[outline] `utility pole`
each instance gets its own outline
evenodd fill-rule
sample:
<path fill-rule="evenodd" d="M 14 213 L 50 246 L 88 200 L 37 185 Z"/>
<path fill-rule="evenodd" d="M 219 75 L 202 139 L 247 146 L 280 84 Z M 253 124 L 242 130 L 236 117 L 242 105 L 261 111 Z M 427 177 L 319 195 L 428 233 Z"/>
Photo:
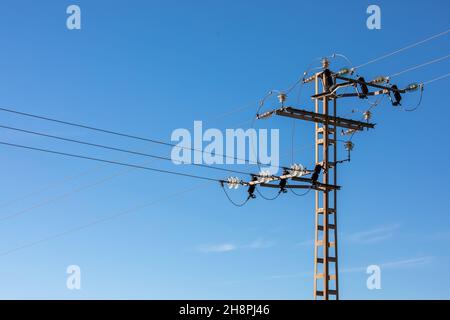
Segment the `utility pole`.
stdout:
<path fill-rule="evenodd" d="M 364 112 L 364 121 L 337 117 L 337 100 L 341 98 L 352 98 L 366 99 L 370 96 L 374 96 L 384 94 L 388 96 L 394 106 L 399 106 L 402 98 L 401 94 L 422 88 L 417 84 L 411 84 L 405 89 L 400 89 L 395 85 L 391 85 L 388 78 L 381 77 L 368 82 L 362 77 L 353 78 L 344 76 L 354 74 L 354 69 L 344 68 L 336 72 L 330 71 L 328 59 L 322 59 L 322 70 L 303 80 L 304 84 L 313 82 L 315 86 L 315 94 L 311 97 L 314 102 L 315 110 L 311 111 L 283 106 L 287 96 L 281 92 L 278 97 L 282 107 L 257 115 L 257 119 L 267 118 L 273 115 L 283 116 L 300 120 L 315 122 L 315 166 L 314 171 L 309 171 L 298 165 L 292 165 L 291 169 L 285 169 L 281 176 L 271 176 L 253 175 L 253 179 L 249 182 L 243 182 L 235 179 L 228 183 L 230 187 L 239 184 L 249 186 L 249 197 L 254 198 L 255 186 L 277 188 L 284 192 L 288 189 L 315 189 L 314 285 L 314 299 L 339 299 L 338 244 L 337 193 L 340 189 L 337 177 L 337 165 L 350 160 L 350 153 L 353 148 L 353 143 L 349 140 L 345 142 L 345 148 L 349 154 L 345 160 L 338 160 L 337 143 L 338 143 L 337 132 L 338 128 L 343 128 L 349 133 L 366 130 L 375 128 L 375 124 L 369 122 L 371 118 L 370 110 Z M 339 89 L 352 86 L 356 92 L 350 93 L 338 93 Z M 300 184 L 288 184 L 287 181 L 300 182 Z M 375 91 L 368 91 L 371 87 Z M 322 172 L 322 179 L 318 178 Z"/>
<path fill-rule="evenodd" d="M 317 189 L 315 192 L 315 208 L 314 271 L 314 299 L 320 296 L 327 300 L 332 294 L 337 300 L 339 297 L 338 282 L 338 263 L 337 214 L 337 189 L 331 189 L 327 188 L 322 191 Z M 337 139 L 336 135 L 337 129 L 336 124 L 330 124 L 329 120 L 329 114 L 336 118 L 336 100 L 333 100 L 333 107 L 330 108 L 328 97 L 324 97 L 321 104 L 319 99 L 315 99 L 315 112 L 324 114 L 325 122 L 324 124 L 315 123 L 315 156 L 316 166 L 322 166 L 323 172 L 322 180 L 324 184 L 330 184 L 337 185 Z M 319 94 L 320 86 L 319 82 L 322 81 L 322 93 L 327 87 L 327 82 L 326 73 L 324 72 L 315 76 L 315 93 Z M 324 60 L 323 65 L 324 70 L 328 70 L 328 61 Z"/>

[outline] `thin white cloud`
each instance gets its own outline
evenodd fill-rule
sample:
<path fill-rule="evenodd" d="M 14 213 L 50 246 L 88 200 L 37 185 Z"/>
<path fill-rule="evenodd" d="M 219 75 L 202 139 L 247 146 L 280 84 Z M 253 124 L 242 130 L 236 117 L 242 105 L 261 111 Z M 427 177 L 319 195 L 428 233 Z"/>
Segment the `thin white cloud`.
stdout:
<path fill-rule="evenodd" d="M 314 244 L 314 239 L 309 239 L 311 240 L 307 240 L 297 243 L 296 246 L 304 247 L 307 246 L 313 246 Z"/>
<path fill-rule="evenodd" d="M 268 248 L 274 246 L 274 242 L 270 241 L 266 241 L 260 238 L 246 245 L 242 246 L 242 248 L 255 249 L 261 249 Z"/>
<path fill-rule="evenodd" d="M 309 272 L 301 272 L 303 273 L 287 274 L 283 274 L 270 276 L 267 278 L 272 279 L 282 279 L 297 278 L 308 277 L 312 277 L 313 275 L 313 273 Z"/>
<path fill-rule="evenodd" d="M 450 240 L 450 232 L 446 231 L 439 231 L 433 234 L 428 238 L 431 238 L 433 240 Z"/>
<path fill-rule="evenodd" d="M 205 253 L 219 253 L 228 252 L 245 249 L 261 249 L 268 248 L 274 246 L 274 242 L 268 241 L 262 239 L 258 239 L 250 243 L 241 245 L 237 245 L 232 243 L 212 244 L 208 245 L 202 245 L 197 247 L 197 251 Z"/>
<path fill-rule="evenodd" d="M 378 265 L 382 270 L 389 269 L 401 269 L 405 268 L 414 267 L 427 264 L 431 262 L 434 258 L 430 256 L 423 256 L 425 257 L 412 258 L 400 260 L 396 260 L 382 263 L 378 264 L 374 263 L 372 264 Z M 311 277 L 314 275 L 310 272 L 303 272 L 301 273 L 276 275 L 268 277 L 270 279 L 285 279 L 294 278 Z M 366 272 L 368 265 L 366 266 L 350 267 L 346 268 L 342 268 L 338 271 L 341 273 Z"/>
<path fill-rule="evenodd" d="M 207 245 L 203 245 L 198 247 L 198 251 L 206 253 L 215 253 L 228 252 L 235 251 L 237 248 L 237 246 L 233 244 L 229 243 L 225 243 L 223 244 Z"/>
<path fill-rule="evenodd" d="M 350 234 L 344 237 L 343 239 L 353 243 L 364 244 L 372 244 L 381 242 L 390 238 L 394 236 L 395 232 L 400 228 L 400 224 L 390 225 L 386 226 L 378 227 L 368 230 Z"/>
<path fill-rule="evenodd" d="M 430 256 L 423 256 L 425 257 L 414 258 L 395 261 L 383 263 L 380 266 L 383 268 L 398 268 L 413 267 L 430 263 L 434 258 Z"/>
<path fill-rule="evenodd" d="M 342 240 L 354 243 L 361 244 L 373 244 L 381 242 L 390 238 L 394 236 L 396 231 L 400 228 L 400 224 L 395 224 L 391 225 L 378 227 L 368 230 L 360 231 L 355 233 L 344 235 L 342 236 Z M 295 245 L 300 247 L 313 246 L 314 244 L 314 239 L 308 239 L 310 240 L 305 240 L 298 243 Z"/>

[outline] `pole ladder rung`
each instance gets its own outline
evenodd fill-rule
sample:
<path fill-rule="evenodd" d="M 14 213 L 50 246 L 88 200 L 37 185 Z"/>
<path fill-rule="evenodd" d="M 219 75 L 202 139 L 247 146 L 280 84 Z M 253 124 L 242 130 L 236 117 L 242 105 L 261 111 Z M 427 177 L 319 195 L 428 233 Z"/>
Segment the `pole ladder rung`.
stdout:
<path fill-rule="evenodd" d="M 321 127 L 317 129 L 317 133 L 324 134 L 324 127 Z M 335 131 L 335 129 L 333 128 L 328 128 L 328 132 L 329 134 L 333 134 Z"/>
<path fill-rule="evenodd" d="M 318 240 L 317 242 L 316 240 L 316 245 L 319 246 L 324 246 L 324 241 L 322 240 Z M 328 242 L 327 246 L 330 247 L 335 247 L 335 242 Z"/>
<path fill-rule="evenodd" d="M 333 224 L 329 224 L 326 226 L 330 229 L 336 229 L 336 226 Z M 324 226 L 322 225 L 318 225 L 317 228 L 319 231 L 324 231 Z"/>
<path fill-rule="evenodd" d="M 328 214 L 332 214 L 335 213 L 335 209 L 333 208 L 328 208 Z M 318 208 L 317 211 L 318 214 L 324 214 L 324 209 L 322 208 Z"/>
<path fill-rule="evenodd" d="M 336 295 L 337 293 L 337 291 L 335 290 L 328 290 L 328 294 L 331 295 Z M 324 292 L 322 291 L 316 291 L 316 295 L 319 296 L 323 296 L 324 294 Z"/>
<path fill-rule="evenodd" d="M 324 142 L 325 139 L 317 139 L 317 142 L 315 142 L 319 145 L 321 145 L 325 144 L 325 140 Z M 335 140 L 331 139 L 328 139 L 328 144 L 330 145 L 335 143 Z"/>
<path fill-rule="evenodd" d="M 315 277 L 317 279 L 322 279 L 324 278 L 324 274 L 322 273 L 318 273 L 320 274 L 316 274 Z M 328 278 L 330 280 L 336 280 L 336 275 L 329 275 Z"/>
<path fill-rule="evenodd" d="M 335 262 L 338 260 L 334 257 L 328 257 L 327 261 L 328 260 L 330 262 Z M 322 258 L 317 258 L 317 263 L 324 263 L 324 259 Z"/>

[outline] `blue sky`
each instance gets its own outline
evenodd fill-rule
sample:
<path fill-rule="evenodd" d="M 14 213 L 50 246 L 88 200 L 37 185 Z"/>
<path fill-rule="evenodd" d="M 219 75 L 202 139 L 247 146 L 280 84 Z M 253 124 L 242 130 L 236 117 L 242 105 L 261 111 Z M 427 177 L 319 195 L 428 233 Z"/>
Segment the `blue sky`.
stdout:
<path fill-rule="evenodd" d="M 194 120 L 202 120 L 207 128 L 248 128 L 259 101 L 268 90 L 286 88 L 297 79 L 314 58 L 342 52 L 356 65 L 448 29 L 448 1 L 413 3 L 409 1 L 276 1 L 44 1 L 1 1 L 0 38 L 0 106 L 168 141 L 173 129 L 192 128 Z M 288 193 L 276 201 L 255 200 L 239 210 L 230 204 L 217 184 L 27 151 L 1 146 L 2 178 L 0 204 L 0 298 L 114 299 L 312 299 L 314 212 L 313 194 L 300 198 Z M 448 195 L 449 161 L 447 120 L 450 114 L 445 102 L 448 78 L 426 86 L 422 104 L 416 112 L 402 112 L 385 101 L 373 111 L 376 129 L 356 136 L 352 161 L 340 169 L 339 221 L 340 235 L 340 286 L 342 299 L 450 299 L 450 216 L 450 201 Z M 209 169 L 179 167 L 172 164 L 24 135 L 2 129 L 0 140 L 129 162 L 221 178 L 227 176 Z M 36 130 L 69 137 L 165 155 L 171 154 L 168 148 L 1 113 L 1 124 Z M 367 79 L 396 72 L 448 54 L 450 43 L 447 35 L 359 70 Z M 313 163 L 313 133 L 311 124 L 297 122 L 294 159 L 309 166 Z M 449 72 L 449 60 L 400 75 L 396 80 L 400 86 L 425 81 Z M 258 128 L 280 128 L 282 164 L 290 164 L 291 120 L 273 118 L 256 124 Z M 382 290 L 367 290 L 365 268 L 373 263 L 382 266 Z M 82 30 L 66 29 L 66 7 L 72 3 L 82 7 Z M 73 264 L 81 266 L 82 290 L 66 289 L 66 267 Z M 379 4 L 382 14 L 382 30 L 368 30 L 366 24 L 368 4 Z M 297 104 L 295 94 L 290 102 L 307 109 L 313 106 L 306 86 Z M 343 114 L 355 108 L 367 108 L 365 101 L 344 102 L 339 107 Z M 52 237 L 82 225 L 119 214 L 116 218 L 56 237 Z M 404 105 L 416 105 L 418 94 L 412 94 L 405 99 Z M 231 194 L 237 201 L 245 195 L 243 189 Z M 331 66 L 338 68 L 347 63 L 336 58 Z M 241 166 L 237 169 L 255 171 L 255 167 Z"/>

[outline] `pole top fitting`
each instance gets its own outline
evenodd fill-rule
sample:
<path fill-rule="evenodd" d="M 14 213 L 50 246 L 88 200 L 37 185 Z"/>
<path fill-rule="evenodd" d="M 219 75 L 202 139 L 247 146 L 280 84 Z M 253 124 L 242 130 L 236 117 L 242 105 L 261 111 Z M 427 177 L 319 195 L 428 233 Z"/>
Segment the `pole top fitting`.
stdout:
<path fill-rule="evenodd" d="M 285 101 L 286 101 L 287 95 L 285 93 L 281 93 L 277 96 L 279 101 L 283 106 Z"/>
<path fill-rule="evenodd" d="M 348 151 L 352 151 L 354 147 L 354 144 L 350 141 L 346 141 L 345 144 L 345 149 Z"/>
<path fill-rule="evenodd" d="M 329 66 L 329 62 L 328 58 L 323 58 L 322 61 L 322 67 L 323 69 L 327 69 Z"/>

